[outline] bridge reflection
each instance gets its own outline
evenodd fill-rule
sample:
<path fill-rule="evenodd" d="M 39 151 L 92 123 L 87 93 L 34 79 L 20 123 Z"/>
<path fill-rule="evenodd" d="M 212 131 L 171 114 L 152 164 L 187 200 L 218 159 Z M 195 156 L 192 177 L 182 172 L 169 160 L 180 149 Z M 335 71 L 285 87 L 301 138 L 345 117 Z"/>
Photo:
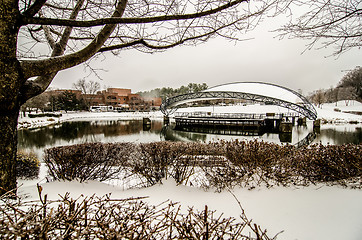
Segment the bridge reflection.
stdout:
<path fill-rule="evenodd" d="M 206 127 L 185 126 L 165 125 L 160 132 L 161 140 L 174 141 L 200 141 L 204 142 L 207 141 L 207 135 L 209 134 L 214 135 L 229 136 L 260 137 L 267 133 L 277 134 L 279 139 L 280 143 L 292 143 L 292 132 L 285 133 L 276 131 L 278 130 L 266 132 L 265 129 L 253 129 L 247 130 L 240 128 L 230 126 L 225 128 L 221 127 Z M 314 130 L 307 134 L 304 138 L 293 144 L 294 146 L 299 147 L 306 146 L 312 143 L 316 138 L 318 133 L 317 129 L 312 129 Z"/>

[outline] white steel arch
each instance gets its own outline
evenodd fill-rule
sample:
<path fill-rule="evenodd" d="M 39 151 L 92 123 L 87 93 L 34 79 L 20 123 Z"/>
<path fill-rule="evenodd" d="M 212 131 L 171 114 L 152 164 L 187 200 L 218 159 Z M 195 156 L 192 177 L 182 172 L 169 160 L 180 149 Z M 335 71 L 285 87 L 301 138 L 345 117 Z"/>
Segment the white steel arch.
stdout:
<path fill-rule="evenodd" d="M 203 100 L 222 99 L 243 99 L 261 102 L 266 102 L 293 110 L 303 115 L 312 120 L 317 119 L 317 112 L 311 103 L 303 96 L 299 93 L 295 91 L 279 85 L 269 83 L 257 82 L 236 82 L 232 83 L 219 85 L 197 93 L 192 93 L 175 96 L 167 99 L 161 104 L 161 111 L 166 115 L 168 115 L 172 109 L 184 103 Z"/>

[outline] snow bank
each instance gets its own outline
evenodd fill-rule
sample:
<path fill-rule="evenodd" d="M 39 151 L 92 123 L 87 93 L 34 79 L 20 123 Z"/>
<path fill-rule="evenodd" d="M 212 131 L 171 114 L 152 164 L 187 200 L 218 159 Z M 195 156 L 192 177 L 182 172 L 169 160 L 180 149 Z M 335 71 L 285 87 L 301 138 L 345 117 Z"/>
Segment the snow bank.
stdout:
<path fill-rule="evenodd" d="M 159 110 L 154 112 L 119 112 L 121 113 L 115 112 L 74 112 L 62 113 L 62 116 L 58 118 L 54 117 L 43 117 L 31 118 L 27 116 L 26 117 L 20 116 L 18 120 L 18 129 L 24 129 L 22 128 L 31 129 L 47 126 L 54 124 L 57 124 L 68 121 L 91 120 L 124 120 L 137 119 L 142 120 L 142 118 L 147 117 L 151 119 L 162 119 L 163 115 Z"/>
<path fill-rule="evenodd" d="M 282 240 L 296 239 L 301 240 L 357 240 L 362 238 L 362 190 L 345 189 L 337 186 L 330 187 L 319 185 L 297 188 L 275 187 L 271 189 L 262 188 L 251 190 L 237 188 L 232 191 L 240 202 L 247 216 L 264 229 L 268 230 L 269 236 L 273 236 L 281 231 L 285 231 L 276 238 Z M 218 193 L 185 186 L 177 186 L 173 180 L 163 180 L 163 185 L 157 185 L 149 188 L 124 190 L 119 187 L 93 181 L 87 183 L 71 182 L 54 182 L 42 184 L 44 194 L 48 194 L 48 199 L 58 199 L 58 194 L 63 195 L 69 191 L 74 199 L 81 195 L 90 196 L 94 194 L 101 196 L 111 192 L 113 198 L 146 197 L 145 201 L 154 204 L 158 204 L 168 199 L 180 203 L 186 212 L 188 205 L 203 211 L 205 205 L 226 217 L 230 216 L 238 217 L 241 210 L 235 198 L 227 191 Z M 36 186 L 30 184 L 20 187 L 18 193 L 23 196 L 27 196 L 29 200 L 37 198 Z"/>
<path fill-rule="evenodd" d="M 355 101 L 340 101 L 336 103 L 329 103 L 321 105 L 321 107 L 316 108 L 318 114 L 318 118 L 319 118 L 328 122 L 337 123 L 347 123 L 351 122 L 362 123 L 362 115 L 353 114 L 349 113 L 351 112 L 360 113 L 362 114 L 362 103 Z"/>

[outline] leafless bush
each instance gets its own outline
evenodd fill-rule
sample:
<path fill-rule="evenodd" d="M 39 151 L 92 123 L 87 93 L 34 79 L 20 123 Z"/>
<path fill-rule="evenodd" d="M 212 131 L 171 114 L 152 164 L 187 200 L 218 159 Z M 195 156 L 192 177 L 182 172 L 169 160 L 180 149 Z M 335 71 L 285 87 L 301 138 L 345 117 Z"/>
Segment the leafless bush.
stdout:
<path fill-rule="evenodd" d="M 297 150 L 292 157 L 296 174 L 313 183 L 320 182 L 327 182 L 340 181 L 341 183 L 345 180 L 353 178 L 361 177 L 362 169 L 362 146 L 350 144 L 342 145 L 328 145 L 317 144 Z"/>
<path fill-rule="evenodd" d="M 81 144 L 69 146 L 56 147 L 45 150 L 44 160 L 49 170 L 49 174 L 56 179 L 68 180 L 79 179 L 80 181 L 91 180 L 97 180 L 102 181 L 111 179 L 117 176 L 117 175 L 123 168 L 130 155 L 130 150 L 134 149 L 134 144 L 130 143 L 118 143 L 114 144 L 110 143 L 87 143 L 85 144 Z"/>
<path fill-rule="evenodd" d="M 174 178 L 176 182 L 180 184 L 187 181 L 187 179 L 193 174 L 193 155 L 189 155 L 191 143 L 175 142 L 153 142 L 151 143 L 140 143 L 135 150 L 136 153 L 134 158 L 130 159 L 128 163 L 134 173 L 138 174 L 146 179 L 147 185 L 153 185 L 157 183 L 160 183 L 163 178 L 167 178 L 169 176 Z"/>
<path fill-rule="evenodd" d="M 333 184 L 338 184 L 347 185 L 348 182 L 353 183 L 350 187 L 362 187 L 361 174 L 362 157 L 361 152 L 361 145 L 354 145 L 350 144 L 338 146 L 318 144 L 298 149 L 290 145 L 282 146 L 277 144 L 264 142 L 255 140 L 247 142 L 235 140 L 228 142 L 223 141 L 218 143 L 218 147 L 224 150 L 227 160 L 224 165 L 204 166 L 203 170 L 208 181 L 203 186 L 207 188 L 213 187 L 220 191 L 227 188 L 231 188 L 237 186 L 252 188 L 263 185 L 269 187 L 276 185 L 288 186 L 291 185 L 305 185 L 314 184 L 320 182 L 327 182 Z"/>
<path fill-rule="evenodd" d="M 100 198 L 95 196 L 73 199 L 67 194 L 56 201 L 47 201 L 46 196 L 41 197 L 41 188 L 39 187 L 40 201 L 26 202 L 19 200 L 10 200 L 4 197 L 0 198 L 0 237 L 6 239 L 127 239 L 245 239 L 270 240 L 265 231 L 246 217 L 242 208 L 239 220 L 231 217 L 225 218 L 208 209 L 206 205 L 204 211 L 200 211 L 189 208 L 186 213 L 182 213 L 181 205 L 168 201 L 156 206 L 148 205 L 139 198 L 125 199 L 112 199 L 107 195 Z"/>
<path fill-rule="evenodd" d="M 229 178 L 229 181 L 238 181 L 240 185 L 249 185 L 253 183 L 257 185 L 264 184 L 268 186 L 274 182 L 283 182 L 286 175 L 290 174 L 288 166 L 284 164 L 283 159 L 293 153 L 294 149 L 292 146 L 282 146 L 277 144 L 254 140 L 250 142 L 234 140 L 236 141 L 224 142 L 226 150 L 225 155 L 232 165 L 228 167 L 228 174 L 236 176 Z"/>
<path fill-rule="evenodd" d="M 35 178 L 38 176 L 39 172 L 40 163 L 37 157 L 34 153 L 28 153 L 20 151 L 18 153 L 17 151 L 16 164 L 16 169 L 17 177 L 23 178 L 27 178 L 32 179 L 30 178 Z"/>
<path fill-rule="evenodd" d="M 173 147 L 173 145 L 166 142 L 152 142 L 150 143 L 142 143 L 138 145 L 136 150 L 137 154 L 136 155 L 137 157 L 133 159 L 130 159 L 129 164 L 131 168 L 134 173 L 138 174 L 146 179 L 146 185 L 153 185 L 157 183 L 160 183 L 163 178 L 167 177 L 168 167 L 180 153 L 176 151 Z"/>
<path fill-rule="evenodd" d="M 136 186 L 150 186 L 161 182 L 163 178 L 172 177 L 179 184 L 188 184 L 195 174 L 205 178 L 197 184 L 206 188 L 212 187 L 220 191 L 226 188 L 231 188 L 237 186 L 252 188 L 261 185 L 269 187 L 276 185 L 286 186 L 291 185 L 307 185 L 322 182 L 331 182 L 345 185 L 349 181 L 357 183 L 355 187 L 362 187 L 361 168 L 362 163 L 361 150 L 361 145 L 344 145 L 338 146 L 318 144 L 298 149 L 290 145 L 282 146 L 277 144 L 260 141 L 251 141 L 247 142 L 235 140 L 212 143 L 158 142 L 135 144 L 128 143 L 108 144 L 84 144 L 72 146 L 55 148 L 47 150 L 45 160 L 53 178 L 70 180 L 77 178 L 84 180 L 92 179 L 105 180 L 116 177 L 120 171 L 127 172 L 129 177 L 141 179 L 141 183 Z"/>

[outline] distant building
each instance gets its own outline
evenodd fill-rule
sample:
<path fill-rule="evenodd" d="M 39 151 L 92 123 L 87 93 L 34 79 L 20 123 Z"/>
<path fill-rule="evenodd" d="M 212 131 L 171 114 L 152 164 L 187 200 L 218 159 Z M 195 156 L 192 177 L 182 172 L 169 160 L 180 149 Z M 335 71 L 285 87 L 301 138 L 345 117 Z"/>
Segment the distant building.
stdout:
<path fill-rule="evenodd" d="M 105 90 L 99 91 L 95 94 L 82 94 L 81 91 L 75 90 L 52 90 L 53 95 L 58 95 L 64 92 L 69 91 L 75 94 L 78 99 L 82 99 L 90 106 L 112 106 L 114 110 L 125 111 L 143 111 L 158 110 L 162 103 L 162 99 L 158 97 L 143 97 L 138 94 L 131 93 L 131 89 L 115 88 L 108 88 Z"/>

